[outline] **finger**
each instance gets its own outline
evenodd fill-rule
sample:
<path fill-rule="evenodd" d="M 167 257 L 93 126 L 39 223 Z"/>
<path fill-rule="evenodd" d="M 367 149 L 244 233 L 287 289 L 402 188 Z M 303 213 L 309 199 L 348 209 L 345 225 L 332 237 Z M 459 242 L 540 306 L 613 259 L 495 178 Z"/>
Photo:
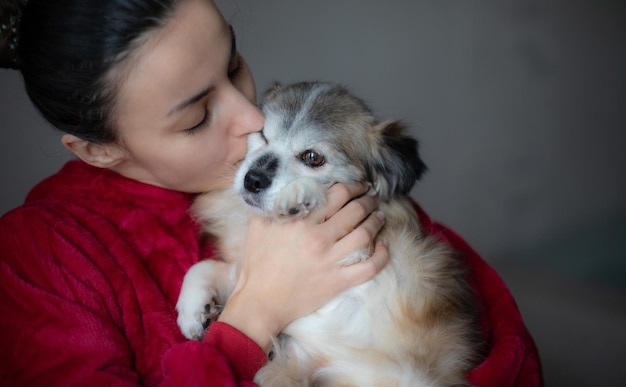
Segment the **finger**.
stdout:
<path fill-rule="evenodd" d="M 382 212 L 377 211 L 369 215 L 366 220 L 361 223 L 358 227 L 350 232 L 337 242 L 335 246 L 335 253 L 339 256 L 347 256 L 358 250 L 365 251 L 370 251 L 374 240 L 384 225 L 384 216 Z"/>
<path fill-rule="evenodd" d="M 378 201 L 377 197 L 369 196 L 362 196 L 353 200 L 352 200 L 325 222 L 323 225 L 331 230 L 329 236 L 336 241 L 343 238 L 357 228 L 366 219 L 367 219 L 378 206 Z"/>
<path fill-rule="evenodd" d="M 347 204 L 350 200 L 362 195 L 367 192 L 369 185 L 363 181 L 358 183 L 337 183 L 330 187 L 327 192 L 327 202 L 325 206 L 318 211 L 315 211 L 308 216 L 320 223 L 331 217 Z"/>
<path fill-rule="evenodd" d="M 365 282 L 372 278 L 381 271 L 389 261 L 390 258 L 388 248 L 385 241 L 377 241 L 374 252 L 367 260 L 348 266 L 344 266 L 340 268 L 343 279 L 343 283 L 348 287 L 356 286 Z"/>

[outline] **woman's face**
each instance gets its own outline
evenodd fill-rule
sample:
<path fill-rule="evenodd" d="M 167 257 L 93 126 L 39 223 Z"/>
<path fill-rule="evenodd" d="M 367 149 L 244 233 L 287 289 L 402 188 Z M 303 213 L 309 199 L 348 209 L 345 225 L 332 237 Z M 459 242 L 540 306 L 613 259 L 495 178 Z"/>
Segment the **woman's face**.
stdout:
<path fill-rule="evenodd" d="M 128 69 L 118 90 L 115 113 L 119 142 L 124 154 L 123 160 L 112 169 L 127 177 L 147 183 L 179 191 L 197 193 L 226 187 L 231 183 L 234 170 L 245 154 L 247 133 L 262 130 L 263 118 L 255 104 L 256 93 L 252 76 L 242 57 L 237 53 L 231 29 L 212 2 L 205 0 L 187 0 L 180 3 L 178 14 L 162 29 L 154 32 L 130 59 Z"/>

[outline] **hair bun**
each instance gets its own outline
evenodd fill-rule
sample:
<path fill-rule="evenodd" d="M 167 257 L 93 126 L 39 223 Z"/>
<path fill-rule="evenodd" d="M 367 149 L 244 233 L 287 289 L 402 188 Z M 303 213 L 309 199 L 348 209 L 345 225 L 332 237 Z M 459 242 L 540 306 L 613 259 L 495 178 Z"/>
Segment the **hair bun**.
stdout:
<path fill-rule="evenodd" d="M 0 67 L 18 69 L 19 65 L 17 55 L 17 49 L 19 33 L 19 29 L 23 12 L 26 5 L 26 0 L 9 0 L 0 2 Z"/>

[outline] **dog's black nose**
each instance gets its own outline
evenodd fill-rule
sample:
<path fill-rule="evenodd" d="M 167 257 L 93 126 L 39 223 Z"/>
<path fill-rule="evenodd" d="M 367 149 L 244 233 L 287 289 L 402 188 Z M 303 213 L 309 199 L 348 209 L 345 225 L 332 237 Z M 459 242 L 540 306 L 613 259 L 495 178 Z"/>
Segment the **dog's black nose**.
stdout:
<path fill-rule="evenodd" d="M 244 186 L 246 190 L 253 193 L 257 193 L 268 187 L 271 183 L 271 179 L 265 174 L 254 170 L 250 170 L 245 176 L 244 181 Z"/>

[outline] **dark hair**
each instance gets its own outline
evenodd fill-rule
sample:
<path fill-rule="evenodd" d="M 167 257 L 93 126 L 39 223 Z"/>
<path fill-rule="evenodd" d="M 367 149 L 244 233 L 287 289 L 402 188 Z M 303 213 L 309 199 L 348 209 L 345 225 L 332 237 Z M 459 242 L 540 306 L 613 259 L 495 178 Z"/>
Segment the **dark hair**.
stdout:
<path fill-rule="evenodd" d="M 162 26 L 174 13 L 179 0 L 29 0 L 22 14 L 16 51 L 16 64 L 22 73 L 27 93 L 35 106 L 52 125 L 65 132 L 95 143 L 104 143 L 116 141 L 116 135 L 111 119 L 116 85 L 119 75 L 115 72 L 138 44 L 146 37 L 146 33 Z M 24 0 L 12 0 L 16 3 L 24 3 Z"/>
<path fill-rule="evenodd" d="M 0 67 L 12 68 L 17 69 L 17 62 L 15 53 L 17 47 L 18 31 L 20 24 L 22 12 L 26 4 L 26 0 L 15 0 L 11 1 L 4 1 L 0 2 Z"/>

